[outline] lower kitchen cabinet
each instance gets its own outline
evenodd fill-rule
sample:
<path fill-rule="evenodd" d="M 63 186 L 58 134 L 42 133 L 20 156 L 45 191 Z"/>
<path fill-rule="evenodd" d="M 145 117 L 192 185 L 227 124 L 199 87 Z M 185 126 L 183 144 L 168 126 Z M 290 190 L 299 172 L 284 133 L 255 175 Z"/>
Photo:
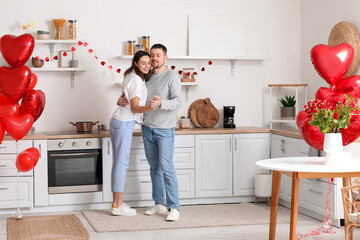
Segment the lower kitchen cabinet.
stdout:
<path fill-rule="evenodd" d="M 195 166 L 196 198 L 211 197 L 223 197 L 232 196 L 232 134 L 218 134 L 214 135 L 195 135 L 195 157 L 196 161 Z"/>
<path fill-rule="evenodd" d="M 15 164 L 16 160 L 16 156 L 24 150 L 33 147 L 33 140 L 22 140 L 17 142 L 13 141 L 6 141 L 8 140 L 2 142 L 0 146 L 0 208 L 17 208 L 17 200 L 19 200 L 19 207 L 33 207 L 33 170 L 26 172 L 19 172 L 19 175 Z"/>
<path fill-rule="evenodd" d="M 260 160 L 270 158 L 270 134 L 234 134 L 233 137 L 234 146 L 233 151 L 233 196 L 251 196 L 255 195 L 255 185 L 254 180 L 257 173 L 268 172 L 270 171 L 261 169 L 256 166 L 256 162 Z"/>
<path fill-rule="evenodd" d="M 238 196 L 254 196 L 254 179 L 257 172 L 266 172 L 256 167 L 255 163 L 259 160 L 269 158 L 270 148 L 270 137 L 268 133 L 256 133 L 252 134 L 238 134 L 208 135 L 195 135 L 195 154 L 196 164 L 195 168 L 196 178 L 196 197 L 215 197 Z"/>

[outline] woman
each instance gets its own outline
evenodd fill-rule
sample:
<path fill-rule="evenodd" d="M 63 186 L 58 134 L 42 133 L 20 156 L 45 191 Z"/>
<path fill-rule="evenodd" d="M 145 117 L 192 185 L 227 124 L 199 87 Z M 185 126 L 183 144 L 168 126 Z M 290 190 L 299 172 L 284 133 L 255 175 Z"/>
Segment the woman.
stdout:
<path fill-rule="evenodd" d="M 131 67 L 125 71 L 122 91 L 130 104 L 125 107 L 119 107 L 114 113 L 110 122 L 110 133 L 113 150 L 113 157 L 112 174 L 111 179 L 112 183 L 113 201 L 111 214 L 115 215 L 126 216 L 132 216 L 136 215 L 136 210 L 131 208 L 123 202 L 123 194 L 126 174 L 128 166 L 133 131 L 135 123 L 142 124 L 143 120 L 143 113 L 154 109 L 161 104 L 156 97 L 150 101 L 148 106 L 145 106 L 147 96 L 147 92 L 145 84 L 145 80 L 151 67 L 150 60 L 150 55 L 144 51 L 137 51 L 133 58 Z M 117 102 L 119 106 L 120 97 Z"/>

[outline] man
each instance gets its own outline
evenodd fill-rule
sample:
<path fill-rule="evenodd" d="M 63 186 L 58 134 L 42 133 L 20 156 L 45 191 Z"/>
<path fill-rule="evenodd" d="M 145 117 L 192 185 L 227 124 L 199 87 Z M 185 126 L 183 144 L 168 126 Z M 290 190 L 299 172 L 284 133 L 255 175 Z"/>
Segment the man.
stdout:
<path fill-rule="evenodd" d="M 144 214 L 151 215 L 164 213 L 169 209 L 169 213 L 165 220 L 169 221 L 177 221 L 180 216 L 179 210 L 178 183 L 173 163 L 174 145 L 174 134 L 177 118 L 177 110 L 182 106 L 181 93 L 181 82 L 179 76 L 173 71 L 166 68 L 165 63 L 167 59 L 167 50 L 165 46 L 161 44 L 154 44 L 150 50 L 151 64 L 153 69 L 149 79 L 146 83 L 148 94 L 148 101 L 154 97 L 155 101 L 160 100 L 160 106 L 154 110 L 144 114 L 144 123 L 142 126 L 142 133 L 144 144 L 146 157 L 150 166 L 150 172 L 152 183 L 152 197 L 155 202 L 155 206 L 149 209 Z M 126 102 L 124 97 L 120 101 L 122 107 Z M 165 200 L 165 192 L 166 194 L 166 203 Z"/>

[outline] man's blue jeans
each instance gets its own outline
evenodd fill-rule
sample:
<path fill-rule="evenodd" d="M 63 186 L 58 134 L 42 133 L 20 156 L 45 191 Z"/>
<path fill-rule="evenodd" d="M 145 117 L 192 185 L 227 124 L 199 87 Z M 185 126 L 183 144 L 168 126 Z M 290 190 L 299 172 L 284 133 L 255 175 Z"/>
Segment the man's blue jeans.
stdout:
<path fill-rule="evenodd" d="M 152 128 L 142 125 L 142 132 L 144 143 L 146 157 L 150 166 L 150 172 L 152 183 L 152 197 L 156 204 L 165 204 L 165 191 L 166 193 L 166 204 L 168 209 L 174 208 L 179 210 L 178 183 L 173 163 L 174 147 L 174 128 L 168 129 L 164 129 Z"/>

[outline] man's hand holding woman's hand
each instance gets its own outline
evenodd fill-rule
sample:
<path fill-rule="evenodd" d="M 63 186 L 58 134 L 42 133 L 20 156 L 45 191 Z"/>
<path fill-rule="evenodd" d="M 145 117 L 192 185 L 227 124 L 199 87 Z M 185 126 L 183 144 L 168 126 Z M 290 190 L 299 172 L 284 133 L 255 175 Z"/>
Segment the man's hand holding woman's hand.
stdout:
<path fill-rule="evenodd" d="M 160 97 L 156 96 L 154 96 L 152 100 L 151 98 L 149 101 L 149 105 L 152 109 L 156 109 L 154 108 L 161 106 L 161 101 Z"/>

